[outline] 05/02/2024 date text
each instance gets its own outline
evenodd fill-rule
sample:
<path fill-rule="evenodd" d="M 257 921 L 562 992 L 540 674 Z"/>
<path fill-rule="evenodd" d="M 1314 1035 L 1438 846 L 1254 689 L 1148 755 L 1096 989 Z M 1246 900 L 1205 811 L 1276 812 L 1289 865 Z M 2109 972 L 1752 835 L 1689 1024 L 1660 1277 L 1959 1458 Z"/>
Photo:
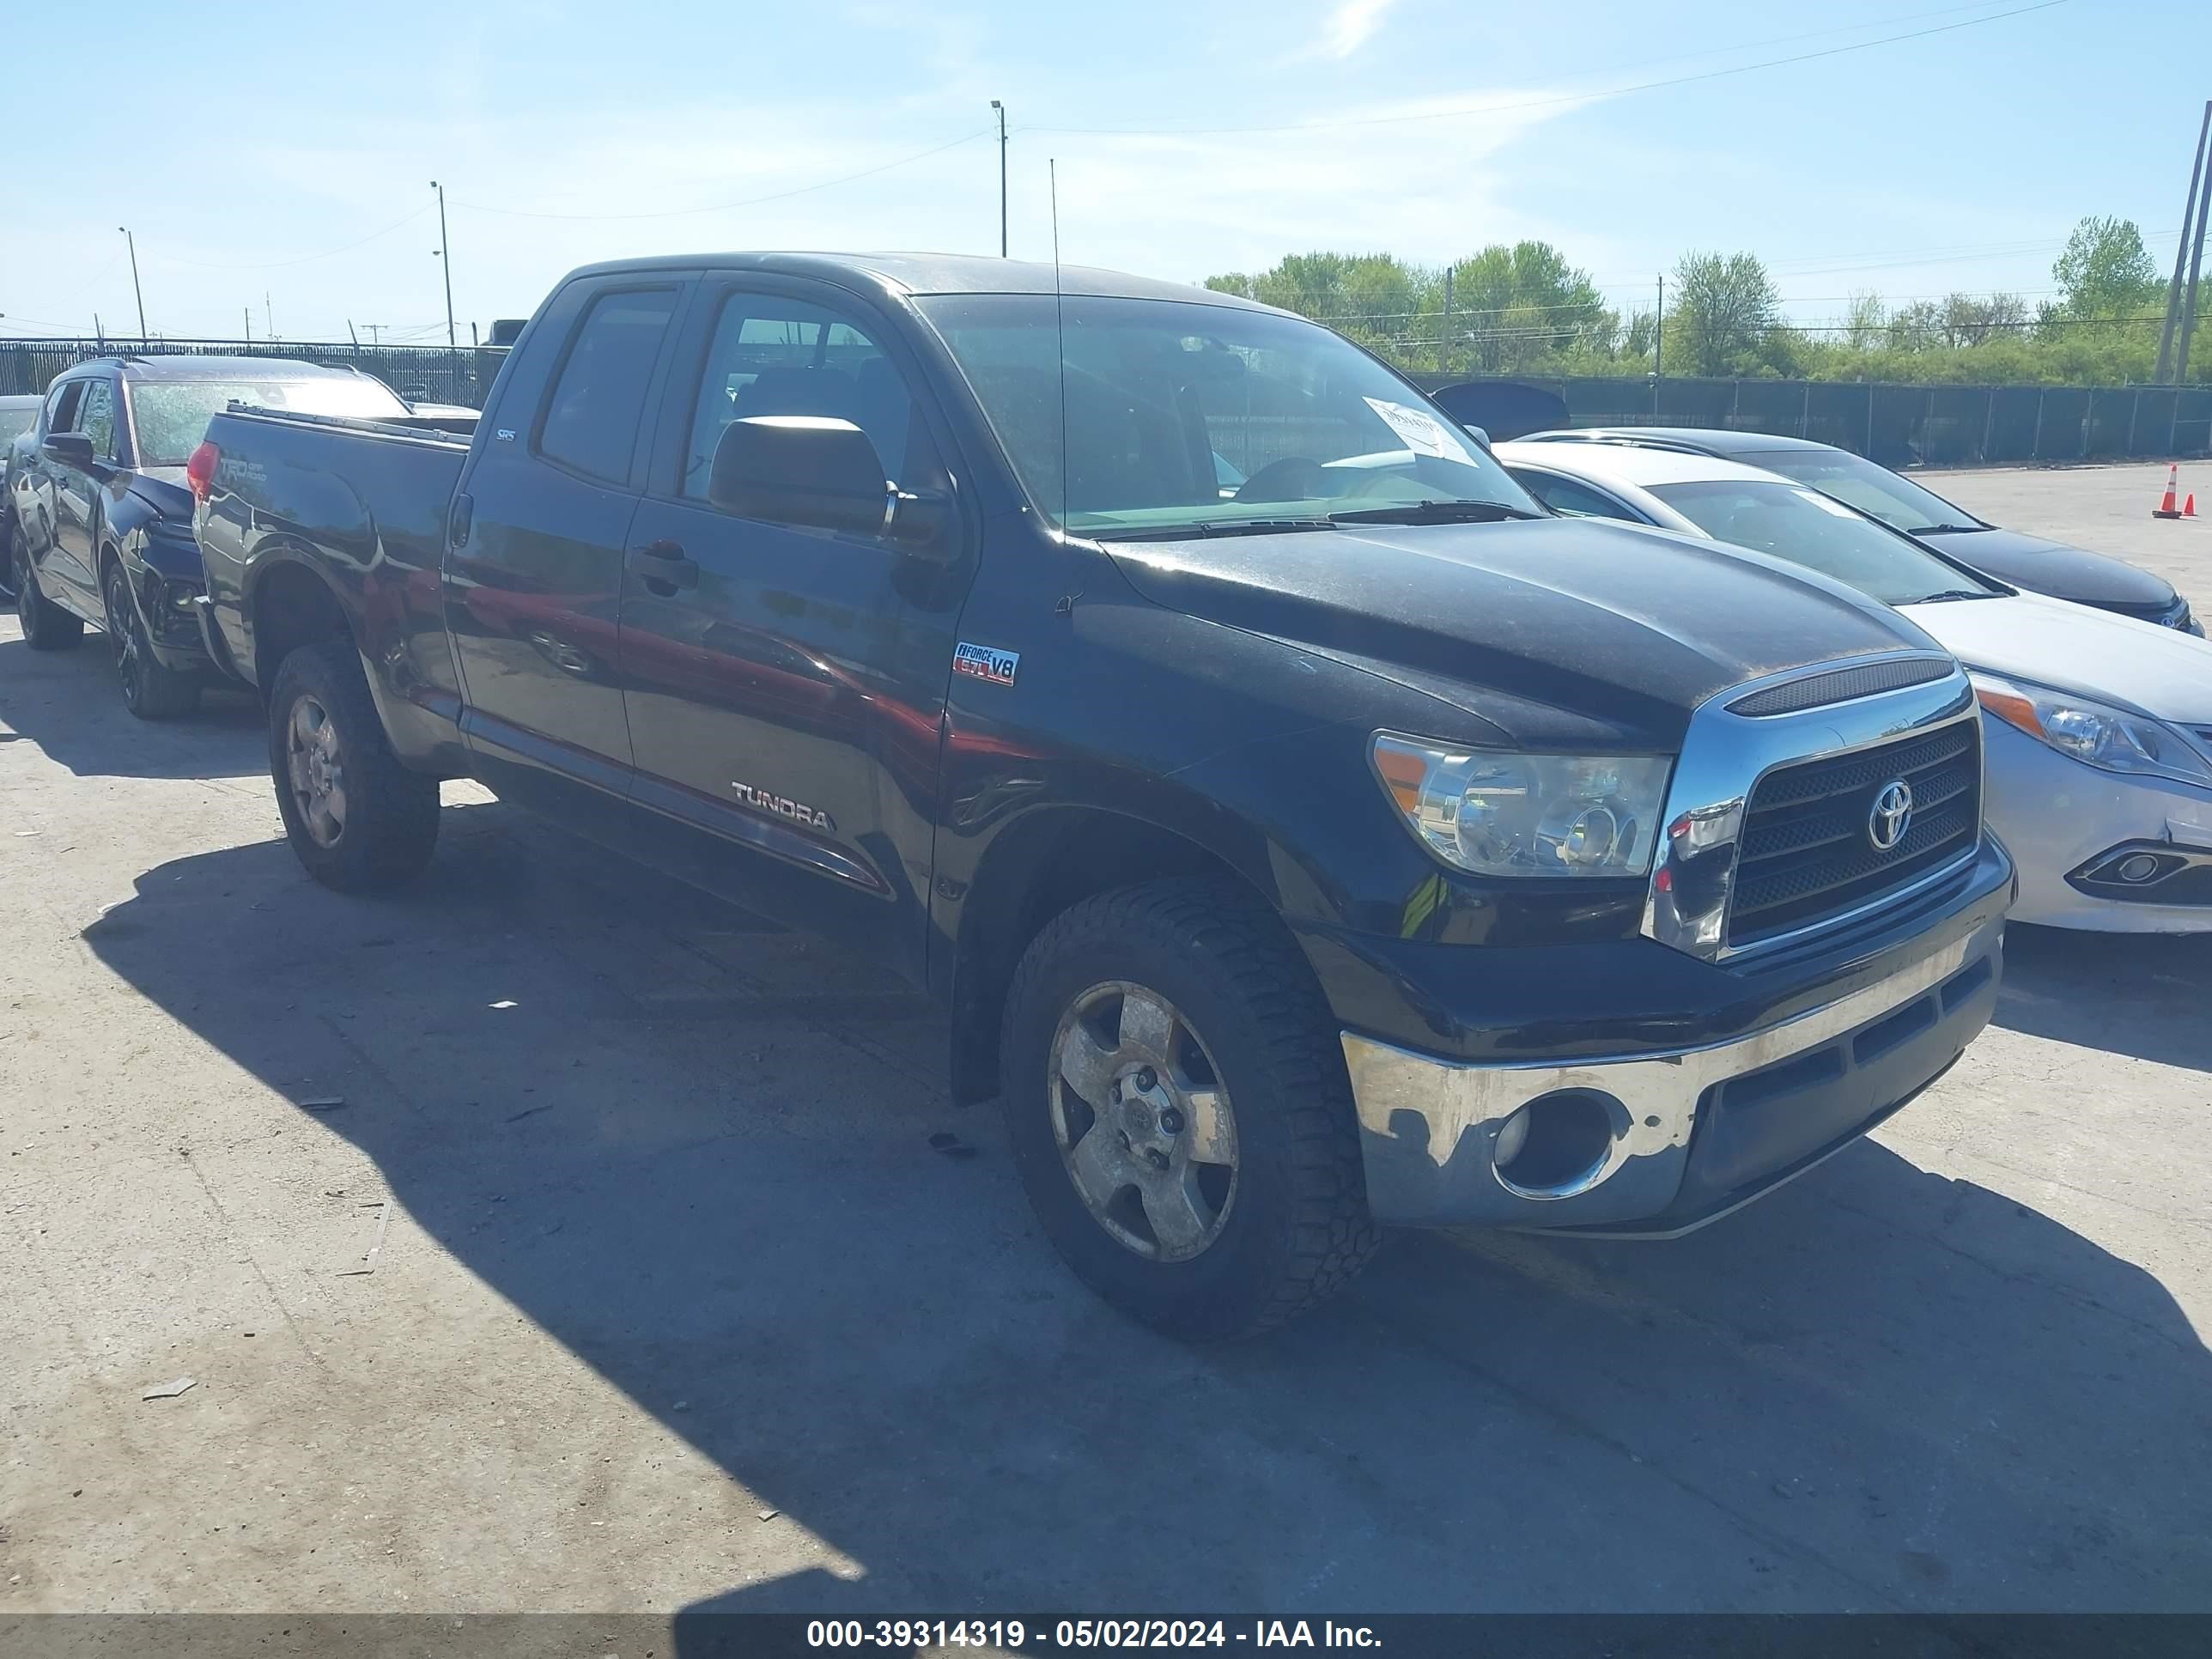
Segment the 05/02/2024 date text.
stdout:
<path fill-rule="evenodd" d="M 1166 1619 L 939 1620 L 810 1620 L 805 1632 L 809 1648 L 903 1650 L 970 1647 L 999 1650 L 1043 1650 L 1231 1648 L 1379 1648 L 1380 1639 L 1370 1626 L 1324 1620 Z"/>

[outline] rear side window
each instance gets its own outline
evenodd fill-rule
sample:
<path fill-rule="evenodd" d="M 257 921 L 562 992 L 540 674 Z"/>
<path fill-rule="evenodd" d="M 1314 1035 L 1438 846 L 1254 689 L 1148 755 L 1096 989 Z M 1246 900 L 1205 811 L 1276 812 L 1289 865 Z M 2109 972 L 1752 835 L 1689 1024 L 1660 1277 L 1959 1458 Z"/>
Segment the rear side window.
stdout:
<path fill-rule="evenodd" d="M 546 404 L 537 446 L 541 456 L 602 480 L 622 483 L 628 479 L 650 380 L 678 296 L 676 288 L 607 292 L 594 298 L 580 323 Z"/>

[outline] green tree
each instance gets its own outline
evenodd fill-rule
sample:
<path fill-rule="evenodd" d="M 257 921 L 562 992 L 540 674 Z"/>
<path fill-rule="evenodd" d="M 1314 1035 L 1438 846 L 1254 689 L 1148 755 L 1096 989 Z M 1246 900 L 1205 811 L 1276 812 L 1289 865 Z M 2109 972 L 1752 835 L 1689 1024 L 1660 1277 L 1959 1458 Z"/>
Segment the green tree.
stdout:
<path fill-rule="evenodd" d="M 2163 285 L 2137 226 L 2131 220 L 2093 216 L 2081 218 L 2051 270 L 2061 294 L 2057 312 L 2067 318 L 2117 318 L 2132 316 L 2156 305 Z"/>
<path fill-rule="evenodd" d="M 1686 254 L 1675 270 L 1676 306 L 1668 319 L 1668 366 L 1711 377 L 1754 373 L 1763 367 L 1778 367 L 1774 356 L 1789 343 L 1777 337 L 1781 297 L 1761 261 L 1747 252 L 1725 256 L 1715 252 Z"/>
<path fill-rule="evenodd" d="M 1493 374 L 1533 368 L 1556 354 L 1577 348 L 1613 349 L 1619 330 L 1619 317 L 1606 306 L 1587 271 L 1571 265 L 1561 252 L 1545 241 L 1525 240 L 1512 246 L 1492 245 L 1451 266 L 1453 307 L 1445 366 Z"/>
<path fill-rule="evenodd" d="M 1206 279 L 1206 288 L 1240 295 L 1321 320 L 1362 343 L 1376 347 L 1411 335 L 1410 325 L 1425 306 L 1429 275 L 1387 254 L 1352 255 L 1318 252 L 1285 257 L 1276 266 L 1255 274 L 1234 273 Z"/>

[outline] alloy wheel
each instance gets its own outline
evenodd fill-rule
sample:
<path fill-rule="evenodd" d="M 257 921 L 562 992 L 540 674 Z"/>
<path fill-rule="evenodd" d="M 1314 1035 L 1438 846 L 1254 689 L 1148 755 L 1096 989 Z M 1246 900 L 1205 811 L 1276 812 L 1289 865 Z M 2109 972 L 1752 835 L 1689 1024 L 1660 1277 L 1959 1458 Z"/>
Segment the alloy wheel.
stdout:
<path fill-rule="evenodd" d="M 1053 1042 L 1048 1088 L 1054 1138 L 1070 1182 L 1099 1225 L 1125 1248 L 1151 1261 L 1176 1263 L 1199 1256 L 1218 1239 L 1237 1195 L 1237 1145 L 1234 1115 L 1227 1091 L 1199 1035 L 1172 1002 L 1145 986 L 1111 981 L 1085 990 L 1064 1012 Z"/>
<path fill-rule="evenodd" d="M 335 847 L 343 832 L 347 805 L 343 754 L 337 728 L 320 701 L 305 694 L 295 702 L 287 729 L 286 745 L 289 781 L 298 816 L 313 840 L 323 848 Z"/>

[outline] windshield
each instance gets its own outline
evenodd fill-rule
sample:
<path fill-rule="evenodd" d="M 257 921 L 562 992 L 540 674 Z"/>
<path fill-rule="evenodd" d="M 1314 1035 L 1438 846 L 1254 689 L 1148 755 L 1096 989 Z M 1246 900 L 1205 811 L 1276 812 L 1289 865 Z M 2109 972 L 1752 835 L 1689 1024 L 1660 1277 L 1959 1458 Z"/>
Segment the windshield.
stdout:
<path fill-rule="evenodd" d="M 1816 450 L 1786 450 L 1749 453 L 1735 458 L 1819 489 L 1908 534 L 1942 529 L 1978 530 L 1984 528 L 1968 514 L 1910 480 L 1861 457 L 1848 453 Z"/>
<path fill-rule="evenodd" d="M 30 430 L 35 423 L 39 410 L 38 401 L 33 400 L 21 407 L 0 405 L 0 447 L 3 447 L 15 438 Z"/>
<path fill-rule="evenodd" d="M 1542 513 L 1491 457 L 1397 375 L 1334 333 L 1296 318 L 1194 302 L 1072 295 L 1056 303 L 1064 307 L 1066 470 L 1062 472 L 1061 337 L 1053 295 L 925 297 L 917 303 L 960 366 L 1037 512 L 1068 529 L 1094 535 L 1174 533 L 1216 526 L 1298 521 L 1327 529 L 1332 512 L 1402 508 L 1410 514 L 1423 502 L 1489 502 L 1516 515 Z"/>
<path fill-rule="evenodd" d="M 306 414 L 383 419 L 408 415 L 407 406 L 380 382 L 363 378 L 333 375 L 289 380 L 135 382 L 129 386 L 138 466 L 183 465 L 204 436 L 210 420 L 233 401 Z"/>
<path fill-rule="evenodd" d="M 1814 490 L 1783 483 L 1756 480 L 1652 484 L 1649 491 L 1715 538 L 1774 556 L 1854 586 L 1887 605 L 1907 605 L 1938 597 L 1990 597 L 2002 592 Z"/>

